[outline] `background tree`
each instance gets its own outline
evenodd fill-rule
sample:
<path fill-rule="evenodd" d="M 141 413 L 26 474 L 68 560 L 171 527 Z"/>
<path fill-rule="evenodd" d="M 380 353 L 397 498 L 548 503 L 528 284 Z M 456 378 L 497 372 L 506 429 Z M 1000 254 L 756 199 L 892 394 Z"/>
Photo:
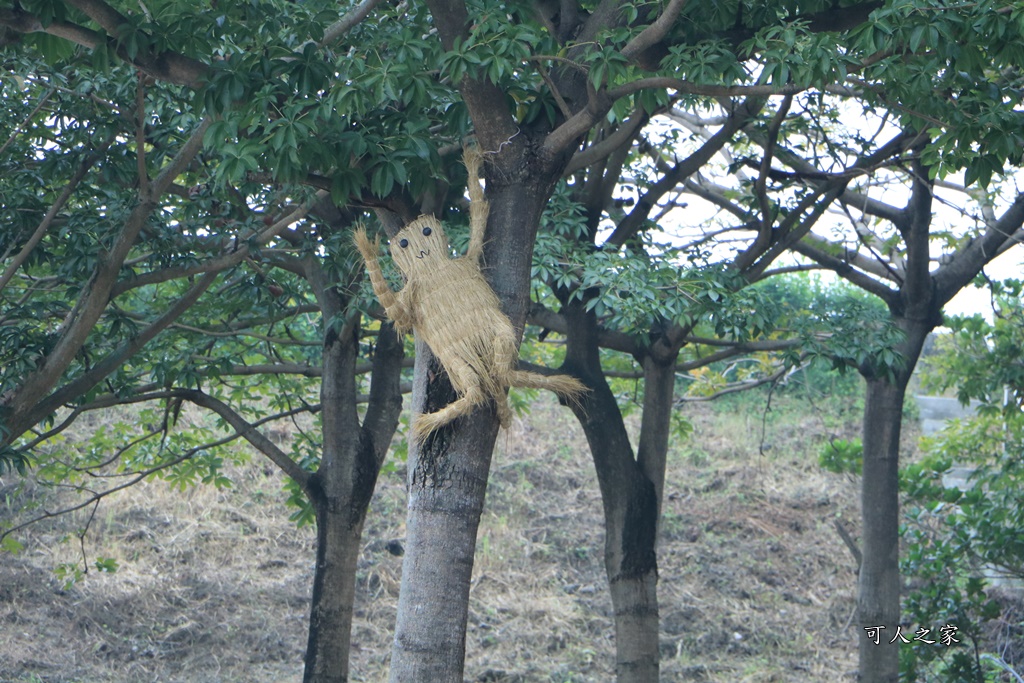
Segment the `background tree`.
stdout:
<path fill-rule="evenodd" d="M 748 238 L 739 254 L 727 259 L 701 248 L 703 230 L 678 218 L 675 209 L 690 197 L 685 184 L 707 166 L 709 160 L 748 128 L 756 130 L 758 101 L 745 103 L 717 121 L 721 128 L 712 135 L 662 148 L 654 144 L 638 129 L 636 142 L 626 137 L 607 163 L 576 172 L 566 192 L 556 233 L 573 239 L 568 244 L 546 239 L 538 249 L 535 271 L 546 280 L 557 300 L 558 313 L 538 303 L 530 320 L 567 335 L 566 368 L 582 377 L 592 391 L 575 410 L 590 444 L 601 487 L 606 523 L 606 566 L 616 619 L 618 668 L 620 680 L 652 680 L 658 673 L 658 632 L 656 538 L 665 479 L 665 466 L 676 393 L 676 374 L 744 354 L 796 348 L 811 333 L 795 310 L 783 318 L 781 306 L 746 285 L 769 273 L 771 241 L 759 240 L 755 212 L 744 213 L 745 222 L 728 229 Z M 635 452 L 628 437 L 618 401 L 608 385 L 600 350 L 604 346 L 632 356 L 643 379 L 643 418 Z M 768 228 L 783 233 L 808 230 L 823 213 L 814 200 Z M 649 217 L 657 209 L 665 223 L 680 221 L 675 229 L 694 231 L 696 243 L 679 248 L 656 244 L 668 232 Z M 620 174 L 632 175 L 639 198 L 628 212 L 615 197 Z M 781 378 L 801 354 L 764 363 L 764 380 Z M 860 354 L 880 346 L 880 338 L 861 338 L 852 344 Z M 788 108 L 765 114 L 780 123 Z M 655 180 L 642 177 L 644 165 L 653 167 Z M 899 147 L 883 147 L 882 156 Z"/>
<path fill-rule="evenodd" d="M 903 332 L 903 340 L 893 348 L 899 358 L 864 358 L 858 369 L 867 381 L 864 423 L 863 513 L 864 517 L 863 558 L 860 575 L 859 619 L 862 629 L 883 624 L 893 634 L 899 621 L 898 520 L 898 457 L 902 407 L 907 384 L 928 334 L 942 322 L 942 309 L 995 255 L 1021 238 L 1020 226 L 1024 218 L 1024 200 L 1018 197 L 998 218 L 989 210 L 987 220 L 981 210 L 976 216 L 974 233 L 953 238 L 951 251 L 936 270 L 931 268 L 934 239 L 944 237 L 933 225 L 933 198 L 938 193 L 917 151 L 911 148 L 907 172 L 912 194 L 905 207 L 851 203 L 846 206 L 858 225 L 857 246 L 835 244 L 815 236 L 806 237 L 796 250 L 833 269 L 843 277 L 881 298 L 889 308 L 891 323 Z M 898 666 L 898 644 L 878 648 L 863 632 L 861 646 L 861 674 L 864 680 L 895 680 Z M 863 229 L 875 217 L 885 222 L 868 234 Z M 878 247 L 888 240 L 885 254 Z"/>

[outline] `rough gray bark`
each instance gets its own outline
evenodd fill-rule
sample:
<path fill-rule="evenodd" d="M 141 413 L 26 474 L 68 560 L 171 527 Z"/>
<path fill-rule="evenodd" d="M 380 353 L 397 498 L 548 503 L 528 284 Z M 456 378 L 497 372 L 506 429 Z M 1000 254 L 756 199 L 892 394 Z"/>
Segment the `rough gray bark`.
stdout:
<path fill-rule="evenodd" d="M 459 421 L 453 429 L 445 428 L 429 436 L 421 448 L 410 447 L 409 492 L 406 543 L 390 677 L 391 681 L 428 682 L 462 681 L 469 593 L 478 524 L 482 512 L 492 450 L 498 427 L 495 411 L 489 408 L 476 411 L 471 418 Z M 448 402 L 455 394 L 424 343 L 418 342 L 413 402 L 430 410 Z M 426 382 L 428 373 L 436 378 L 434 382 Z"/>
<path fill-rule="evenodd" d="M 903 402 L 907 385 L 921 352 L 925 338 L 941 321 L 941 307 L 944 302 L 938 300 L 929 270 L 929 234 L 931 222 L 932 190 L 925 171 L 918 163 L 911 198 L 896 224 L 905 241 L 907 258 L 906 276 L 897 293 L 888 298 L 891 320 L 906 336 L 896 347 L 903 359 L 903 366 L 887 370 L 866 364 L 859 369 L 867 382 L 863 427 L 862 511 L 863 535 L 862 562 L 858 578 L 859 680 L 865 683 L 896 683 L 899 676 L 898 643 L 889 643 L 900 621 L 899 526 L 899 499 L 898 478 Z M 870 630 L 881 626 L 878 646 Z"/>
<path fill-rule="evenodd" d="M 926 167 L 915 161 L 912 196 L 904 209 L 889 213 L 906 246 L 906 274 L 898 289 L 892 290 L 885 285 L 859 276 L 849 280 L 882 297 L 890 307 L 890 321 L 906 335 L 897 347 L 904 364 L 890 373 L 865 365 L 859 369 L 867 381 L 863 429 L 862 513 L 863 529 L 862 563 L 858 580 L 859 667 L 858 680 L 862 683 L 897 683 L 899 676 L 898 643 L 890 644 L 900 620 L 899 529 L 899 444 L 905 391 L 927 335 L 942 322 L 942 307 L 981 271 L 1003 246 L 1019 241 L 1024 220 L 1024 198 L 1019 195 L 999 220 L 993 222 L 981 237 L 966 244 L 951 260 L 934 272 L 930 268 L 930 234 L 933 194 Z M 868 630 L 883 626 L 876 645 Z"/>

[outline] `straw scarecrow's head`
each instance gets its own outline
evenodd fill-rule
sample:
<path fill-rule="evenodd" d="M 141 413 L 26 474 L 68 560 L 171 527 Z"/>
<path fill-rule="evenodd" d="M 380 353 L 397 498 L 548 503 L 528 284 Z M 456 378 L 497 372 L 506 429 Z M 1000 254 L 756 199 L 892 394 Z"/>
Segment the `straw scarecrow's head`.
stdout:
<path fill-rule="evenodd" d="M 440 222 L 432 216 L 421 216 L 399 231 L 390 242 L 390 251 L 394 261 L 407 278 L 413 278 L 419 274 L 424 274 L 436 268 L 441 262 L 451 259 L 449 243 L 442 226 Z"/>

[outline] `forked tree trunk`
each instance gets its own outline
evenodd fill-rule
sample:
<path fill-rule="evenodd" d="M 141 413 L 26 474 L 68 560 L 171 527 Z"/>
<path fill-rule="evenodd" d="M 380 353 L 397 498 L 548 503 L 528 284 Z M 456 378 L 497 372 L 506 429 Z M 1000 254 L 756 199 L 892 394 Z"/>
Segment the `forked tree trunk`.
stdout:
<path fill-rule="evenodd" d="M 657 582 L 656 542 L 660 506 L 658 494 L 665 472 L 650 478 L 634 455 L 616 399 L 606 382 L 600 364 L 596 320 L 592 311 L 585 311 L 584 302 L 577 300 L 562 305 L 569 329 L 565 368 L 579 377 L 591 390 L 574 409 L 589 443 L 599 482 L 605 519 L 605 565 L 614 612 L 617 682 L 622 683 L 653 683 L 659 680 L 659 618 L 656 586 Z M 657 444 L 661 444 L 661 463 L 668 440 L 660 438 L 656 415 L 645 415 L 646 428 L 651 430 L 646 439 L 641 435 L 641 447 L 650 450 L 650 462 L 657 465 Z M 653 411 L 667 419 L 670 411 Z M 652 401 L 659 393 L 653 385 Z"/>
<path fill-rule="evenodd" d="M 317 552 L 303 683 L 343 683 L 348 681 L 350 646 L 356 567 L 360 548 L 361 532 L 380 468 L 397 425 L 402 403 L 400 379 L 403 344 L 389 324 L 382 325 L 374 352 L 371 386 L 366 412 L 361 425 L 358 417 L 355 366 L 358 353 L 358 320 L 352 320 L 339 331 L 328 329 L 325 333 L 321 387 L 322 459 L 317 472 L 311 476 L 308 489 L 315 512 L 317 527 Z M 344 309 L 337 291 L 326 283 L 319 268 L 311 268 L 311 280 L 322 308 L 324 320 L 337 320 Z"/>

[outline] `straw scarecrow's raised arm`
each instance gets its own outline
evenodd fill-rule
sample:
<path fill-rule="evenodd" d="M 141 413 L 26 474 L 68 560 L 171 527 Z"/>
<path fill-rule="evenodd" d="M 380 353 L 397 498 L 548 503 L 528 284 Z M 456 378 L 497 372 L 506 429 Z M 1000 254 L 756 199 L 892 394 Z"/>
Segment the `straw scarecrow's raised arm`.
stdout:
<path fill-rule="evenodd" d="M 482 253 L 484 237 L 489 211 L 489 205 L 486 199 L 480 181 L 480 172 L 482 161 L 482 157 L 478 148 L 474 146 L 464 148 L 464 159 L 468 172 L 468 190 L 470 198 L 470 225 L 471 229 L 470 240 L 466 257 L 479 264 Z"/>
<path fill-rule="evenodd" d="M 371 242 L 364 228 L 360 227 L 354 232 L 353 239 L 356 246 L 363 258 L 370 278 L 373 289 L 378 299 L 383 306 L 387 315 L 394 323 L 397 331 L 401 334 L 411 329 L 414 325 L 414 317 L 413 313 L 400 297 L 391 290 L 384 277 L 378 262 L 379 246 L 379 237 Z"/>

